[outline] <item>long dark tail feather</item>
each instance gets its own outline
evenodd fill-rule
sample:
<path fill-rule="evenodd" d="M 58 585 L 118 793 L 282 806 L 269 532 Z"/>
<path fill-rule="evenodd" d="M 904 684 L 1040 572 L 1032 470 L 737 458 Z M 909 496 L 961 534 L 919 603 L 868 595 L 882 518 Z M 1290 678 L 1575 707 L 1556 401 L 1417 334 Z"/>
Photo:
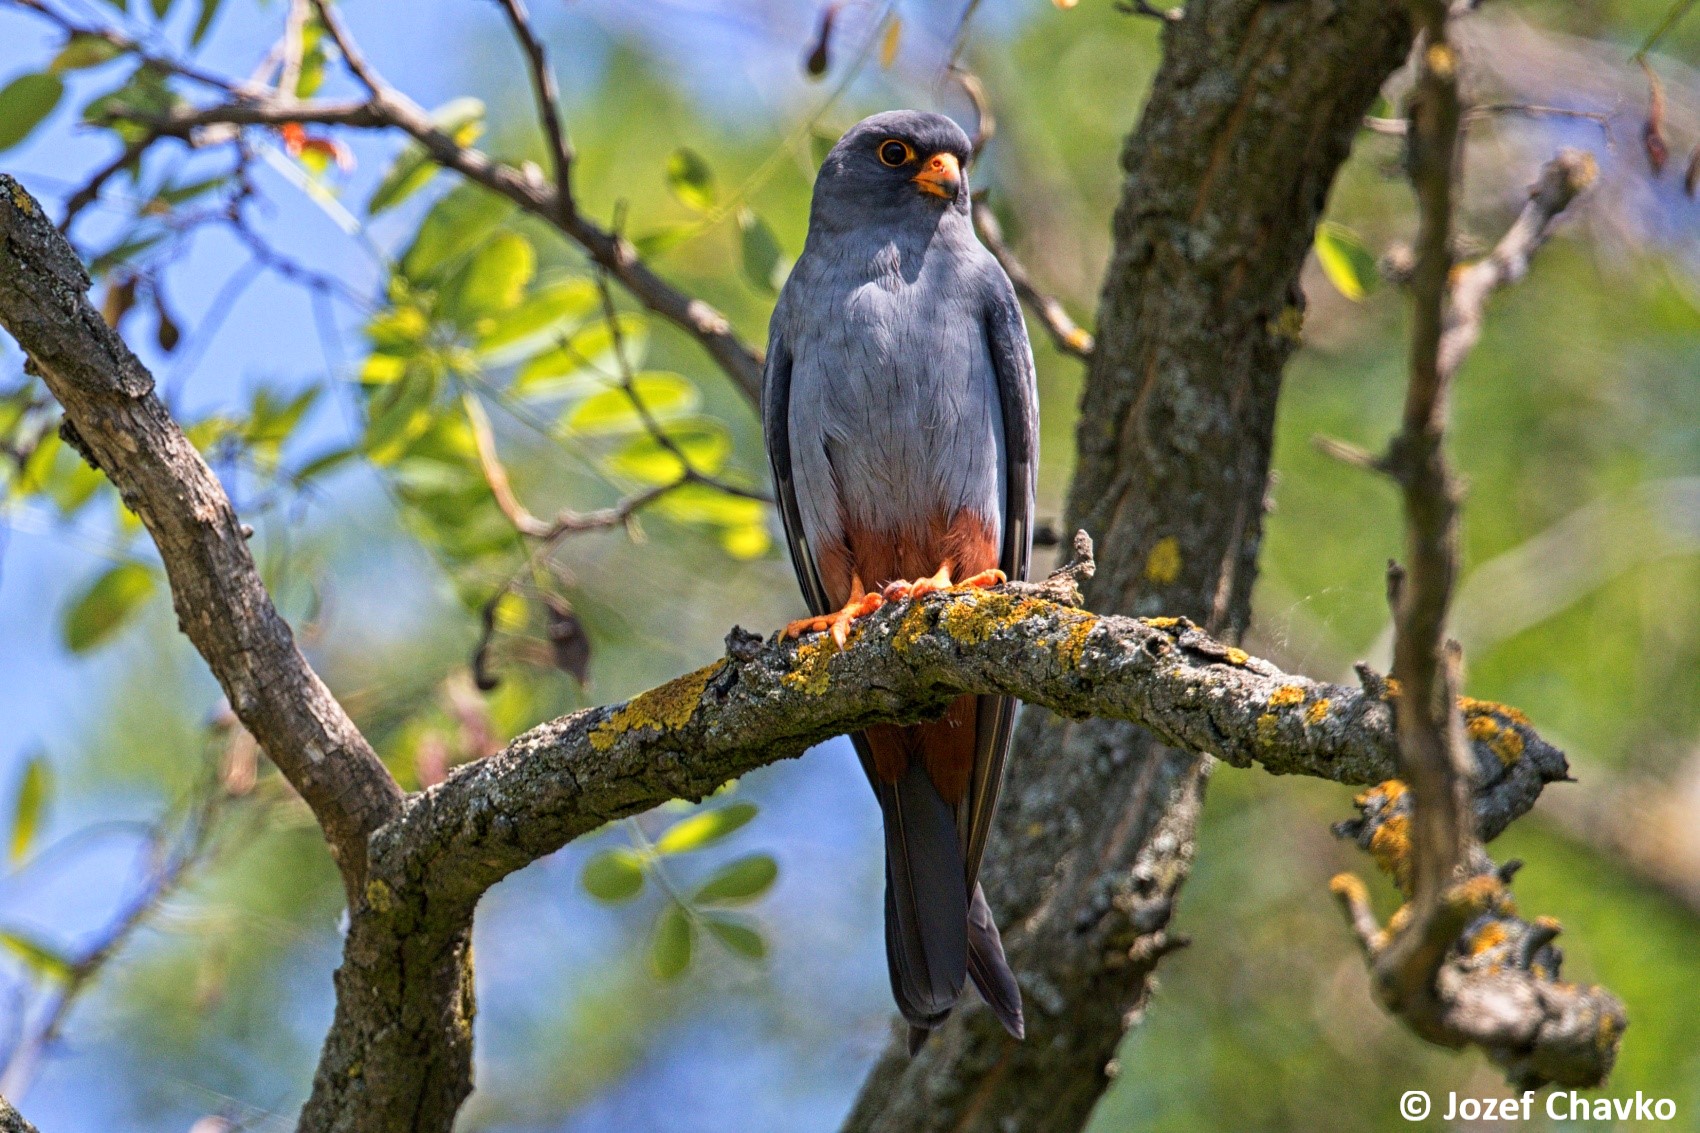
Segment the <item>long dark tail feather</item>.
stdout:
<path fill-rule="evenodd" d="M 935 790 L 920 759 L 914 759 L 896 784 L 877 784 L 884 818 L 887 860 L 886 937 L 889 969 L 894 997 L 904 1018 L 913 1026 L 929 1029 L 942 1021 L 958 1000 L 966 980 L 968 957 L 968 901 L 964 886 L 961 847 L 952 811 Z"/>
<path fill-rule="evenodd" d="M 1024 1039 L 1024 1019 L 1019 985 L 1006 960 L 999 933 L 980 885 L 976 883 L 968 913 L 968 972 L 982 998 L 1010 1035 L 1019 1040 Z"/>

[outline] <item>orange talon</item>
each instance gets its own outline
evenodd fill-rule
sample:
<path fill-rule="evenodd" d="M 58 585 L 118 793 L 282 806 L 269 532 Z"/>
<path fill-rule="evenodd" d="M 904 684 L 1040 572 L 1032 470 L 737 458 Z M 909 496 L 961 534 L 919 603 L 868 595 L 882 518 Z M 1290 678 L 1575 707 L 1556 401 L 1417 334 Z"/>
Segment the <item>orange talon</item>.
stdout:
<path fill-rule="evenodd" d="M 949 565 L 945 564 L 931 577 L 914 581 L 898 580 L 890 583 L 884 588 L 883 595 L 886 601 L 901 601 L 917 599 L 931 593 L 947 590 L 953 585 Z"/>
<path fill-rule="evenodd" d="M 979 572 L 956 584 L 956 588 L 989 588 L 1002 585 L 1008 581 L 1006 573 L 999 569 L 990 569 Z"/>
<path fill-rule="evenodd" d="M 843 608 L 832 614 L 801 619 L 787 624 L 782 635 L 788 639 L 812 632 L 829 631 L 840 652 L 847 647 L 850 627 L 855 619 L 873 613 L 885 603 L 880 593 L 870 592 L 851 599 Z"/>

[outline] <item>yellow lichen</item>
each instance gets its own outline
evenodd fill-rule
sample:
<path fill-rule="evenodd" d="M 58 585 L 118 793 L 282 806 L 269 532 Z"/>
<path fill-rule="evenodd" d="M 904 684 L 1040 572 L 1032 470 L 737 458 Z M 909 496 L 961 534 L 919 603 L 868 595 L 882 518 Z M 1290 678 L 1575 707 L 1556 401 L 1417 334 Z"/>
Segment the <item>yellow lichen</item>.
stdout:
<path fill-rule="evenodd" d="M 387 913 L 393 906 L 393 891 L 385 882 L 379 879 L 373 879 L 368 882 L 365 892 L 366 903 L 368 907 L 379 913 Z"/>
<path fill-rule="evenodd" d="M 1524 741 L 1521 735 L 1513 729 L 1505 729 L 1490 741 L 1489 747 L 1504 765 L 1508 766 L 1516 762 L 1524 752 Z"/>
<path fill-rule="evenodd" d="M 1173 583 L 1179 576 L 1182 564 L 1182 559 L 1179 540 L 1174 536 L 1165 536 L 1150 549 L 1144 569 L 1144 574 L 1147 580 L 1158 585 L 1167 585 Z"/>
<path fill-rule="evenodd" d="M 1401 694 L 1401 682 L 1396 678 L 1388 677 L 1385 682 L 1384 700 L 1389 700 L 1398 698 Z"/>
<path fill-rule="evenodd" d="M 1330 880 L 1329 887 L 1332 893 L 1355 904 L 1366 904 L 1369 899 L 1367 887 L 1357 875 L 1347 872 L 1337 874 Z"/>
<path fill-rule="evenodd" d="M 1296 342 L 1301 341 L 1304 322 L 1304 311 L 1298 307 L 1289 305 L 1283 308 L 1278 317 L 1268 322 L 1268 328 L 1271 334 Z"/>
<path fill-rule="evenodd" d="M 1314 702 L 1305 710 L 1305 723 L 1310 726 L 1317 726 L 1324 722 L 1327 716 L 1331 703 L 1329 699 L 1324 698 Z"/>
<path fill-rule="evenodd" d="M 1302 704 L 1305 698 L 1305 692 L 1302 687 L 1294 685 L 1286 685 L 1278 688 L 1269 695 L 1268 706 L 1272 709 Z"/>
<path fill-rule="evenodd" d="M 1147 625 L 1157 629 L 1165 629 L 1172 628 L 1178 625 L 1181 619 L 1177 617 L 1154 617 L 1143 619 Z"/>
<path fill-rule="evenodd" d="M 1273 741 L 1277 733 L 1279 722 L 1278 717 L 1270 713 L 1264 713 L 1257 718 L 1255 723 L 1257 735 L 1259 740 L 1266 743 Z"/>
<path fill-rule="evenodd" d="M 1457 702 L 1461 713 L 1467 717 L 1477 717 L 1489 714 L 1497 715 L 1516 724 L 1528 726 L 1530 722 L 1528 716 L 1519 709 L 1498 702 L 1468 697 L 1460 697 Z"/>
<path fill-rule="evenodd" d="M 829 634 L 823 634 L 815 639 L 800 645 L 796 652 L 796 663 L 792 671 L 783 675 L 780 680 L 789 687 L 801 690 L 811 695 L 819 695 L 825 691 L 829 682 L 829 664 L 838 651 L 836 643 Z"/>
<path fill-rule="evenodd" d="M 1403 891 L 1408 892 L 1411 868 L 1411 843 L 1408 819 L 1402 815 L 1395 815 L 1382 822 L 1371 837 L 1370 852 L 1380 868 L 1394 879 L 1396 885 Z"/>
<path fill-rule="evenodd" d="M 1059 654 L 1071 668 L 1078 668 L 1087 642 L 1093 630 L 1098 627 L 1099 619 L 1093 616 L 1084 614 L 1071 614 L 1065 621 L 1065 631 L 1057 646 Z"/>
<path fill-rule="evenodd" d="M 1250 659 L 1249 654 L 1243 650 L 1229 645 L 1225 652 L 1225 658 L 1229 664 L 1236 666 L 1244 666 Z"/>
<path fill-rule="evenodd" d="M 604 751 L 611 748 L 620 735 L 637 728 L 651 728 L 657 731 L 664 731 L 684 726 L 694 713 L 709 682 L 726 663 L 723 659 L 641 694 L 616 711 L 591 732 L 589 740 L 594 749 Z M 820 640 L 830 644 L 830 637 L 823 635 Z M 787 674 L 783 679 L 789 682 L 795 674 Z M 798 649 L 799 658 L 809 646 Z"/>
<path fill-rule="evenodd" d="M 952 638 L 965 644 L 980 644 L 987 640 L 999 629 L 1020 621 L 1042 610 L 1045 604 L 1033 599 L 1017 600 L 1005 593 L 984 592 L 967 595 L 947 606 L 939 622 Z"/>
<path fill-rule="evenodd" d="M 1461 882 L 1448 891 L 1445 898 L 1448 905 L 1463 911 L 1478 913 L 1495 907 L 1504 893 L 1504 885 L 1496 874 L 1482 873 Z"/>
<path fill-rule="evenodd" d="M 1618 1037 L 1616 1017 L 1608 1013 L 1602 1013 L 1597 1034 L 1597 1047 L 1602 1053 L 1609 1051 L 1615 1044 Z"/>
<path fill-rule="evenodd" d="M 1508 939 L 1508 933 L 1502 922 L 1490 920 L 1473 934 L 1466 945 L 1469 954 L 1478 956 L 1505 943 Z"/>
<path fill-rule="evenodd" d="M 901 656 L 906 656 L 911 647 L 930 627 L 928 607 L 925 603 L 915 602 L 905 614 L 899 624 L 893 636 L 892 643 L 894 650 Z"/>
<path fill-rule="evenodd" d="M 1471 740 L 1480 741 L 1487 741 L 1500 732 L 1499 724 L 1490 715 L 1478 715 L 1467 718 L 1465 726 L 1466 733 Z"/>

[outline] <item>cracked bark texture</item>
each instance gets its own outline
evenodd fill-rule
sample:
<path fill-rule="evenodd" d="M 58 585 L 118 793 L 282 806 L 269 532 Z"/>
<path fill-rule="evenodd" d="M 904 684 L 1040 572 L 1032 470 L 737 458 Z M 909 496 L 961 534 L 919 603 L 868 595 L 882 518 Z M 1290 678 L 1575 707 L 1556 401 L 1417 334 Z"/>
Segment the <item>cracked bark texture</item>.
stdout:
<path fill-rule="evenodd" d="M 1183 615 L 1232 640 L 1249 617 L 1281 370 L 1298 342 L 1304 304 L 1297 280 L 1330 186 L 1380 85 L 1406 58 L 1412 35 L 1404 6 L 1375 0 L 1195 0 L 1164 31 L 1164 58 L 1143 114 L 1122 155 L 1126 175 L 1077 436 L 1078 462 L 1066 519 L 1098 540 L 1101 570 L 1086 594 L 1090 608 L 1106 613 Z M 1108 1083 L 1107 1068 L 1126 1028 L 1143 1011 L 1155 963 L 1176 943 L 1166 929 L 1188 868 L 1209 759 L 1163 746 L 1138 726 L 1105 720 L 1070 722 L 1030 710 L 1021 723 L 983 881 L 1027 1000 L 1027 1040 L 1016 1045 L 982 1012 L 960 1012 L 913 1061 L 895 1041 L 871 1074 L 845 1126 L 852 1133 L 928 1130 L 1057 1133 L 1082 1127 Z"/>

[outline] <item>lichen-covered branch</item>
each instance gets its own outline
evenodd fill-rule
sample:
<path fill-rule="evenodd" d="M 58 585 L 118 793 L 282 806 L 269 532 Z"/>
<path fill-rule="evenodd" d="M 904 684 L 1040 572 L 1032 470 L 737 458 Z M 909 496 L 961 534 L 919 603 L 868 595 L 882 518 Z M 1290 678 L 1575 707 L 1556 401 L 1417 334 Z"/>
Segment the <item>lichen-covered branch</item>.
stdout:
<path fill-rule="evenodd" d="M 18 1112 L 6 1099 L 0 1096 L 0 1133 L 37 1133 L 35 1127 Z"/>
<path fill-rule="evenodd" d="M 165 565 L 180 626 L 206 660 L 236 714 L 315 812 L 356 900 L 362 888 L 368 835 L 400 811 L 402 793 L 373 750 L 299 651 L 289 627 L 270 600 L 247 547 L 243 526 L 218 480 L 154 393 L 152 377 L 86 299 L 90 281 L 66 240 L 48 220 L 40 205 L 14 179 L 0 174 L 0 323 L 16 340 L 65 412 L 64 436 L 115 484 L 124 502 L 145 523 Z"/>
<path fill-rule="evenodd" d="M 925 719 L 961 693 L 1002 693 L 1065 715 L 1139 722 L 1173 747 L 1283 774 L 1306 774 L 1359 785 L 1380 782 L 1393 772 L 1396 744 L 1387 683 L 1368 675 L 1360 688 L 1312 681 L 1222 644 L 1185 619 L 1102 617 L 1076 609 L 1072 576 L 1064 571 L 1045 584 L 952 593 L 889 607 L 859 623 L 846 651 L 821 634 L 794 641 L 760 639 L 734 629 L 725 658 L 624 703 L 580 712 L 534 728 L 497 755 L 464 767 L 408 804 L 405 814 L 375 837 L 373 884 L 427 887 L 437 901 L 472 901 L 499 878 L 610 820 L 641 812 L 670 798 L 701 798 L 729 779 L 870 723 Z M 1490 722 L 1474 752 L 1484 772 L 1476 802 L 1483 824 L 1497 831 L 1531 806 L 1546 783 L 1566 778 L 1566 761 L 1514 708 L 1470 701 L 1471 718 Z"/>
<path fill-rule="evenodd" d="M 1459 562 L 1459 487 L 1445 454 L 1449 388 L 1478 331 L 1490 291 L 1520 277 L 1556 218 L 1592 178 L 1592 162 L 1568 152 L 1548 165 L 1521 215 L 1491 256 L 1459 273 L 1452 268 L 1452 217 L 1463 110 L 1447 3 L 1431 0 L 1418 8 L 1424 36 L 1408 116 L 1407 163 L 1419 205 L 1419 230 L 1410 282 L 1413 301 L 1410 366 L 1402 426 L 1385 457 L 1371 463 L 1395 479 L 1404 503 L 1407 567 L 1389 566 L 1389 598 L 1395 611 L 1394 674 L 1401 688 L 1396 715 L 1399 776 L 1358 797 L 1360 818 L 1338 828 L 1375 856 L 1407 898 L 1384 930 L 1376 924 L 1361 880 L 1344 873 L 1332 885 L 1365 952 L 1379 1000 L 1423 1038 L 1446 1047 L 1481 1046 L 1519 1088 L 1597 1085 L 1611 1069 L 1626 1021 L 1622 1005 L 1610 992 L 1559 981 L 1558 924 L 1542 917 L 1531 923 L 1518 917 L 1507 887 L 1516 865 L 1498 869 L 1481 848 L 1470 794 L 1478 768 L 1468 746 L 1504 737 L 1501 719 L 1462 714 L 1455 698 L 1462 656 L 1445 634 Z"/>

